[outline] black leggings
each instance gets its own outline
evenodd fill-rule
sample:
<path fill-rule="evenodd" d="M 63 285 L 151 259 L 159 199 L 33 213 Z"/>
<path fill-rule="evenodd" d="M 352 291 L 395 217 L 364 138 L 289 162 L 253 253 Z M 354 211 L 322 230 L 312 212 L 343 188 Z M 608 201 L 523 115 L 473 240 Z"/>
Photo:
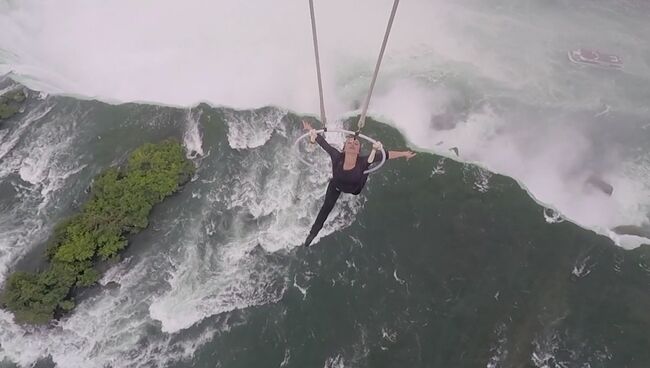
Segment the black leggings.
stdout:
<path fill-rule="evenodd" d="M 332 210 L 341 193 L 330 180 L 327 189 L 324 203 L 319 212 L 315 222 L 311 229 L 310 234 L 316 235 L 322 228 L 328 216 Z"/>

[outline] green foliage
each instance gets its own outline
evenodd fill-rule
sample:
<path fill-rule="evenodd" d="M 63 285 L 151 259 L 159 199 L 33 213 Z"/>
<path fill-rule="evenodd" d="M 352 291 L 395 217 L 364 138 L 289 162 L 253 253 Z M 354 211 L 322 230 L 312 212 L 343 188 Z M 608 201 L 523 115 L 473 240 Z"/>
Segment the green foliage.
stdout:
<path fill-rule="evenodd" d="M 95 178 L 90 197 L 80 213 L 65 220 L 55 227 L 51 242 L 46 251 L 51 263 L 47 270 L 38 274 L 17 272 L 9 277 L 2 299 L 7 308 L 14 312 L 17 321 L 38 324 L 47 323 L 59 312 L 73 310 L 75 303 L 69 298 L 73 287 L 85 287 L 93 284 L 101 277 L 94 267 L 95 263 L 115 257 L 128 245 L 125 234 L 138 232 L 148 226 L 148 216 L 154 205 L 178 190 L 193 174 L 194 166 L 185 156 L 182 146 L 175 141 L 165 141 L 158 144 L 147 144 L 134 151 L 123 168 L 111 167 Z"/>
<path fill-rule="evenodd" d="M 3 119 L 7 119 L 9 118 L 18 112 L 18 108 L 12 105 L 0 103 L 0 120 Z"/>
<path fill-rule="evenodd" d="M 10 94 L 9 97 L 15 102 L 21 103 L 25 101 L 26 99 L 26 95 L 24 91 L 20 90 Z"/>
<path fill-rule="evenodd" d="M 0 96 L 0 120 L 7 119 L 11 117 L 18 112 L 22 103 L 26 100 L 26 96 L 23 90 L 15 90 Z"/>
<path fill-rule="evenodd" d="M 34 324 L 43 324 L 49 322 L 53 317 L 58 304 L 63 301 L 69 292 L 72 285 L 69 281 L 75 276 L 70 273 L 59 275 L 54 270 L 50 270 L 38 274 L 22 272 L 16 272 L 9 277 L 4 295 L 3 300 L 7 307 L 14 312 L 15 318 L 17 322 L 26 322 Z"/>
<path fill-rule="evenodd" d="M 126 247 L 128 243 L 124 236 L 120 234 L 120 231 L 116 229 L 110 229 L 110 228 L 102 233 L 98 234 L 97 238 L 98 244 L 98 253 L 101 257 L 103 261 L 113 257 Z"/>
<path fill-rule="evenodd" d="M 93 285 L 98 280 L 100 276 L 98 272 L 93 268 L 86 268 L 78 275 L 77 279 L 76 286 L 84 287 Z"/>
<path fill-rule="evenodd" d="M 84 216 L 79 216 L 77 222 L 70 223 L 66 228 L 61 240 L 63 240 L 57 246 L 56 252 L 53 255 L 53 261 L 62 262 L 77 262 L 91 259 L 94 255 L 96 246 L 93 230 L 88 228 Z"/>

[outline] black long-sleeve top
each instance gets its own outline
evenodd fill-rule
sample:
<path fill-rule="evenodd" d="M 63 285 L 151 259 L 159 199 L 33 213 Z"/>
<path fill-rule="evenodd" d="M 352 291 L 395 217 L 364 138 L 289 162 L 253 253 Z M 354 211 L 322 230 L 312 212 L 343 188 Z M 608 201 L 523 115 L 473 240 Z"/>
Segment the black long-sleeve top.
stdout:
<path fill-rule="evenodd" d="M 330 145 L 320 133 L 316 138 L 316 142 L 329 154 L 332 162 L 332 170 L 333 176 L 332 181 L 338 190 L 345 193 L 359 194 L 363 188 L 369 175 L 363 172 L 367 170 L 371 163 L 368 163 L 368 156 L 358 156 L 355 166 L 350 170 L 343 170 L 345 153 L 338 150 Z M 372 163 L 380 162 L 382 159 L 382 152 L 378 150 Z M 389 158 L 388 151 L 386 159 Z"/>

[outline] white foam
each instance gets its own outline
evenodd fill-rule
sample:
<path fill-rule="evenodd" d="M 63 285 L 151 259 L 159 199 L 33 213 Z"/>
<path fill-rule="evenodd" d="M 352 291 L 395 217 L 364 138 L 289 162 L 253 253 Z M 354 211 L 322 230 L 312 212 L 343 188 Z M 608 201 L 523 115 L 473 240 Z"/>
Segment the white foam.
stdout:
<path fill-rule="evenodd" d="M 290 362 L 291 354 L 289 349 L 287 349 L 286 348 L 285 353 L 283 360 L 280 365 L 280 368 L 286 367 L 289 362 Z"/>
<path fill-rule="evenodd" d="M 564 221 L 560 213 L 552 209 L 545 208 L 543 211 L 544 217 L 546 222 L 549 223 L 560 223 Z"/>
<path fill-rule="evenodd" d="M 186 119 L 186 130 L 183 136 L 183 142 L 187 152 L 188 158 L 193 158 L 205 156 L 204 155 L 202 140 L 202 135 L 199 129 L 199 121 L 200 117 L 199 113 L 193 113 L 192 111 L 188 111 Z"/>
<path fill-rule="evenodd" d="M 0 168 L 0 179 L 15 171 L 20 164 L 17 159 L 12 159 L 5 156 L 14 148 L 31 124 L 43 118 L 51 111 L 51 107 L 42 105 L 29 111 L 27 115 L 17 123 L 17 127 L 11 129 L 7 129 L 5 134 L 0 142 L 0 159 L 2 159 L 3 164 Z"/>
<path fill-rule="evenodd" d="M 486 368 L 496 368 L 501 366 L 508 356 L 509 351 L 507 349 L 507 345 L 508 341 L 506 337 L 507 325 L 504 323 L 500 323 L 495 327 L 494 332 L 494 336 L 496 341 L 491 344 L 490 353 L 493 354 L 490 358 L 486 364 Z M 498 292 L 496 296 L 495 294 L 495 299 L 498 300 Z"/>
<path fill-rule="evenodd" d="M 625 235 L 617 234 L 612 231 L 608 231 L 605 235 L 607 235 L 619 246 L 626 249 L 633 249 L 645 244 L 650 244 L 650 242 L 647 238 L 639 236 L 633 235 Z"/>
<path fill-rule="evenodd" d="M 6 273 L 12 264 L 26 253 L 37 243 L 44 240 L 52 226 L 47 216 L 52 216 L 56 211 L 56 204 L 60 199 L 57 193 L 71 176 L 84 168 L 78 161 L 69 159 L 74 133 L 66 130 L 75 124 L 69 121 L 74 116 L 67 116 L 65 124 L 55 116 L 49 115 L 53 107 L 44 102 L 16 121 L 0 144 L 0 158 L 2 162 L 0 169 L 0 179 L 7 180 L 7 184 L 11 183 L 20 202 L 5 205 L 0 217 L 0 283 L 5 279 Z M 8 179 L 11 174 L 19 176 L 24 182 Z"/>
<path fill-rule="evenodd" d="M 592 269 L 588 267 L 591 266 L 587 263 L 590 261 L 590 257 L 586 255 L 586 257 L 576 261 L 573 268 L 571 273 L 575 276 L 579 278 L 584 277 L 590 274 Z"/>
<path fill-rule="evenodd" d="M 266 113 L 262 111 L 238 112 L 233 111 L 225 114 L 226 122 L 228 126 L 228 140 L 231 147 L 235 149 L 242 149 L 259 147 L 266 143 L 271 137 L 272 133 L 277 132 L 284 135 L 282 119 L 286 114 L 286 111 L 277 110 L 273 110 Z"/>
<path fill-rule="evenodd" d="M 345 360 L 342 355 L 338 354 L 337 355 L 330 357 L 327 358 L 324 364 L 324 368 L 345 368 Z"/>
<path fill-rule="evenodd" d="M 189 327 L 209 316 L 233 310 L 277 301 L 284 293 L 280 271 L 268 264 L 264 269 L 258 265 L 261 261 L 250 255 L 240 253 L 241 248 L 251 248 L 246 244 L 227 244 L 216 253 L 211 250 L 211 245 L 205 241 L 185 244 L 186 250 L 176 265 L 176 269 L 168 280 L 171 290 L 154 300 L 149 309 L 151 318 L 162 322 L 162 332 L 173 333 Z M 280 281 L 280 285 L 275 287 L 274 283 Z"/>
<path fill-rule="evenodd" d="M 550 333 L 536 339 L 532 342 L 534 349 L 531 355 L 530 359 L 536 368 L 552 368 L 552 365 L 558 364 L 562 366 L 568 362 L 558 362 L 555 356 L 559 348 L 560 343 L 560 339 L 557 334 L 552 331 Z"/>

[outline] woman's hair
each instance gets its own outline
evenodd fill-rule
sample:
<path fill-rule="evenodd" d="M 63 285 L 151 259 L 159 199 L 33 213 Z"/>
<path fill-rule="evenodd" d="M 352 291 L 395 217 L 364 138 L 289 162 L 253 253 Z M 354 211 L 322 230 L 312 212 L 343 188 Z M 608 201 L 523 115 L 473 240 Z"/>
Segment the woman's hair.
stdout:
<path fill-rule="evenodd" d="M 345 145 L 347 144 L 348 139 L 352 138 L 356 140 L 358 140 L 355 135 L 351 134 L 349 134 L 345 136 L 345 140 L 344 140 L 342 149 L 344 150 L 345 149 Z M 359 142 L 361 143 L 360 140 Z"/>

